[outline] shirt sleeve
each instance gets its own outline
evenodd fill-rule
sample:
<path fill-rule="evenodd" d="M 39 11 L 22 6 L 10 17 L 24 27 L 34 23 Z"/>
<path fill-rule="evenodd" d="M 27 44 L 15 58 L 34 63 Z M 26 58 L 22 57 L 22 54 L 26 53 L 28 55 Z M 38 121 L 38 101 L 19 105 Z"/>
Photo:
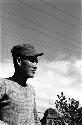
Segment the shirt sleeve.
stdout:
<path fill-rule="evenodd" d="M 6 85 L 4 81 L 5 80 L 0 79 L 0 100 L 6 92 Z"/>
<path fill-rule="evenodd" d="M 35 96 L 35 92 L 34 95 L 34 113 L 35 125 L 41 125 L 40 119 L 37 112 L 36 105 Z"/>
<path fill-rule="evenodd" d="M 1 118 L 2 114 L 1 116 L 1 110 L 3 106 L 2 101 L 3 101 L 3 97 L 5 94 L 6 90 L 6 86 L 4 81 L 2 80 L 4 79 L 0 79 L 0 125 L 6 125 L 2 120 L 1 122 Z"/>
<path fill-rule="evenodd" d="M 34 108 L 34 115 L 35 121 L 35 125 L 41 125 L 40 119 L 37 113 L 36 107 L 36 103 L 35 101 Z"/>

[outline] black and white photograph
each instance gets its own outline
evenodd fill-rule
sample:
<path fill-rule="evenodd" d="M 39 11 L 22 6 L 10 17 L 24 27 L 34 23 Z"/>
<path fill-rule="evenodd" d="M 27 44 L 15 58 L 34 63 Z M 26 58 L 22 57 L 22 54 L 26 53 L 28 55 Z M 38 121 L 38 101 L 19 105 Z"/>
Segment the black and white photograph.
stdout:
<path fill-rule="evenodd" d="M 82 125 L 82 0 L 0 0 L 0 125 Z"/>

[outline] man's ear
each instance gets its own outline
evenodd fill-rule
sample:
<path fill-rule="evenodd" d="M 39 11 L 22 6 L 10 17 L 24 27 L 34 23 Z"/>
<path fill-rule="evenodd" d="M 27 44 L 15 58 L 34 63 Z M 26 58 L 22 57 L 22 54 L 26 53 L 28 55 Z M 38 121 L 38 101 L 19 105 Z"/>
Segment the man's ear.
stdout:
<path fill-rule="evenodd" d="M 20 67 L 21 65 L 21 58 L 19 57 L 17 57 L 17 63 Z"/>

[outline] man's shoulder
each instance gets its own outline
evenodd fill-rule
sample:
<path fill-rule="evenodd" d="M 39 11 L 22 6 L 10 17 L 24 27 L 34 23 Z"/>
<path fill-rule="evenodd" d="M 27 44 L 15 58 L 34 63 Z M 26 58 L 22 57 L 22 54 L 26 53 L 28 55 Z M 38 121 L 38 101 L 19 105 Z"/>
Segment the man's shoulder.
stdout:
<path fill-rule="evenodd" d="M 0 84 L 4 82 L 5 82 L 6 79 L 5 78 L 1 78 L 0 76 Z"/>
<path fill-rule="evenodd" d="M 5 92 L 6 86 L 5 82 L 5 78 L 0 78 L 0 92 L 3 91 Z"/>
<path fill-rule="evenodd" d="M 7 79 L 8 78 L 0 78 L 0 86 L 5 86 L 6 88 L 10 88 L 12 84 L 11 85 L 12 81 Z"/>
<path fill-rule="evenodd" d="M 9 82 L 11 81 L 7 79 L 9 78 L 0 78 L 0 83 L 1 83 L 5 82 L 3 83 Z"/>

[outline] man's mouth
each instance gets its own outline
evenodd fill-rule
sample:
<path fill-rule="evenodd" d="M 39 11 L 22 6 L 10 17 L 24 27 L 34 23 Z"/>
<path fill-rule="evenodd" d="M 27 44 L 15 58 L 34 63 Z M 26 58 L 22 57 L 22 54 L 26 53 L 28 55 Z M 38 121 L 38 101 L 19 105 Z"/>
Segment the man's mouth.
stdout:
<path fill-rule="evenodd" d="M 30 70 L 34 73 L 37 71 L 35 70 Z"/>

